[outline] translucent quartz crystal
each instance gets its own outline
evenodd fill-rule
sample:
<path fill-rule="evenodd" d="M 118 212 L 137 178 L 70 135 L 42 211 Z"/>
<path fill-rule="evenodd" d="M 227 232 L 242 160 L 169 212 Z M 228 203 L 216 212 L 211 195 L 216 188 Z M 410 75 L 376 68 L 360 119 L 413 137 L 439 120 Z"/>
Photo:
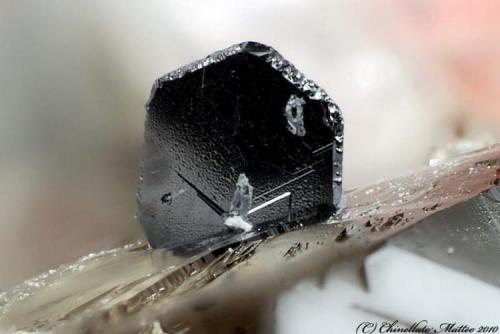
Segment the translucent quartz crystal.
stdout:
<path fill-rule="evenodd" d="M 391 239 L 390 243 L 430 259 L 443 265 L 466 273 L 487 282 L 500 288 L 500 197 L 495 197 L 500 190 L 499 186 L 494 184 L 488 191 L 465 202 L 456 205 L 449 209 L 438 213 L 426 219 L 411 229 Z M 472 166 L 469 170 L 470 175 L 474 175 L 477 169 Z M 500 171 L 497 176 L 497 184 L 500 177 Z M 469 191 L 467 188 L 462 191 Z"/>
<path fill-rule="evenodd" d="M 181 68 L 157 80 L 146 108 L 145 141 L 141 166 L 138 195 L 139 211 L 138 217 L 153 248 L 175 249 L 176 254 L 191 254 L 224 240 L 251 239 L 263 231 L 273 235 L 300 225 L 323 221 L 339 210 L 341 204 L 343 120 L 338 107 L 325 91 L 308 79 L 271 47 L 253 41 L 236 45 Z M 251 192 L 241 193 L 242 175 Z"/>
<path fill-rule="evenodd" d="M 500 181 L 500 144 L 475 153 L 449 160 L 403 177 L 346 193 L 346 208 L 342 214 L 321 224 L 307 226 L 263 241 L 257 240 L 241 244 L 237 249 L 223 247 L 219 252 L 216 246 L 189 257 L 177 256 L 170 251 L 150 249 L 144 242 L 97 254 L 93 254 L 27 281 L 0 296 L 0 332 L 14 331 L 27 332 L 45 331 L 52 333 L 208 333 L 249 333 L 272 330 L 276 297 L 284 290 L 305 277 L 318 276 L 340 260 L 349 262 L 361 259 L 395 235 L 394 241 L 406 234 L 406 238 L 413 239 L 412 230 L 422 225 L 420 240 L 427 241 L 422 249 L 433 246 L 432 239 L 438 240 L 447 259 L 472 250 L 459 270 L 477 269 L 466 264 L 485 258 L 495 274 L 499 267 L 498 252 L 498 229 L 494 229 L 498 221 L 498 204 L 489 197 L 489 191 Z M 453 221 L 460 214 L 484 217 L 484 222 L 463 220 Z M 438 235 L 432 228 L 433 221 L 442 225 Z M 456 267 L 458 260 L 450 261 L 450 266 Z M 478 277 L 487 281 L 495 277 Z M 464 236 L 469 237 L 467 241 L 459 242 Z"/>

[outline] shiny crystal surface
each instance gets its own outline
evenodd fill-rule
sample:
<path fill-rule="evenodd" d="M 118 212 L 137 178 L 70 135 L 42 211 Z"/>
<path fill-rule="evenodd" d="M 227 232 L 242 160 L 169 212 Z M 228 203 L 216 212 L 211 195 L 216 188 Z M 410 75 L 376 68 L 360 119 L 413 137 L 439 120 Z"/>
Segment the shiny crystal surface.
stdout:
<path fill-rule="evenodd" d="M 301 224 L 308 224 L 325 220 L 340 209 L 342 190 L 343 121 L 338 107 L 326 92 L 305 76 L 271 47 L 255 42 L 245 42 L 218 52 L 160 78 L 155 84 L 146 107 L 145 142 L 140 172 L 138 197 L 139 211 L 138 217 L 146 232 L 150 244 L 155 248 L 175 249 L 177 253 L 190 253 L 202 243 L 208 245 L 237 236 L 247 239 L 264 230 L 285 230 Z M 247 195 L 237 197 L 241 207 L 235 208 L 235 194 L 243 194 L 239 185 L 242 177 L 246 180 Z"/>
<path fill-rule="evenodd" d="M 443 239 L 439 243 L 445 250 L 457 255 L 470 245 L 480 258 L 499 251 L 498 236 L 495 227 L 498 207 L 489 196 L 500 180 L 500 144 L 477 152 L 449 160 L 397 179 L 382 182 L 366 188 L 347 192 L 345 213 L 320 224 L 308 226 L 264 240 L 249 241 L 234 249 L 225 247 L 220 253 L 215 246 L 191 257 L 177 256 L 168 250 L 154 250 L 141 242 L 121 248 L 91 255 L 43 274 L 2 294 L 0 298 L 0 331 L 67 333 L 248 333 L 273 331 L 275 300 L 280 293 L 303 278 L 318 277 L 338 261 L 357 261 L 369 254 L 392 237 L 396 242 L 400 237 L 412 238 L 412 233 L 420 234 L 421 240 L 427 241 L 421 249 L 433 244 L 432 239 Z M 485 223 L 465 219 L 453 222 L 459 212 L 484 217 Z M 428 236 L 432 231 L 433 220 L 438 221 L 445 231 L 438 236 Z M 489 256 L 489 265 L 499 267 L 498 257 Z M 465 235 L 473 240 L 458 244 L 456 239 Z M 489 231 L 476 230 L 477 226 L 490 227 Z M 421 225 L 423 233 L 412 232 Z M 461 269 L 469 268 L 465 259 Z M 479 277 L 487 281 L 489 277 Z M 482 238 L 483 232 L 488 240 Z"/>

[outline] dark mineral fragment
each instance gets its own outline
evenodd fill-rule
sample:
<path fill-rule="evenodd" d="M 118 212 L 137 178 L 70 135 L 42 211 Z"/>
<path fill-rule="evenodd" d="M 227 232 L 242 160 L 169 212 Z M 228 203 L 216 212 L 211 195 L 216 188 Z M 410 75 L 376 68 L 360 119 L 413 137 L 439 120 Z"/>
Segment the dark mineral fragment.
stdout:
<path fill-rule="evenodd" d="M 341 208 L 343 120 L 339 108 L 324 90 L 308 79 L 271 47 L 253 41 L 236 45 L 181 68 L 157 80 L 146 107 L 145 142 L 140 170 L 138 199 L 139 217 L 152 247 L 176 249 L 202 243 L 207 244 L 218 239 L 241 234 L 243 238 L 268 229 L 288 229 L 301 224 L 310 224 L 326 219 Z"/>

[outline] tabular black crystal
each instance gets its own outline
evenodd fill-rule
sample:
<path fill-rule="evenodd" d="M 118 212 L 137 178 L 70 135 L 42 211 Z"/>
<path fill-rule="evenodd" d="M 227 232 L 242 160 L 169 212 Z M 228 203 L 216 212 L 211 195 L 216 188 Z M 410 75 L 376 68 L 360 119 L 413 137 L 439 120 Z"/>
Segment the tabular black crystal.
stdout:
<path fill-rule="evenodd" d="M 341 201 L 343 122 L 339 108 L 324 90 L 308 79 L 271 47 L 253 42 L 245 42 L 215 53 L 204 59 L 181 68 L 157 80 L 153 87 L 147 110 L 145 137 L 139 184 L 139 218 L 153 247 L 178 248 L 248 231 L 263 230 L 275 227 L 289 228 L 299 224 L 313 223 L 325 219 L 340 209 Z"/>

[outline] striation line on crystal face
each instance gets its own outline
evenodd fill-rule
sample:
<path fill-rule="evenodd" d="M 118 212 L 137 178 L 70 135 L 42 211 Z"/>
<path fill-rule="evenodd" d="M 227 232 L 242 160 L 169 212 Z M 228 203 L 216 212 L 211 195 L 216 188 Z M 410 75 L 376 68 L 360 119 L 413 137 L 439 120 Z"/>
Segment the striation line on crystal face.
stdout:
<path fill-rule="evenodd" d="M 197 193 L 198 197 L 204 201 L 211 209 L 219 215 L 222 216 L 225 212 L 216 202 L 211 199 L 200 190 L 192 183 L 185 178 L 182 174 L 178 173 L 177 173 L 181 179 L 182 179 Z"/>
<path fill-rule="evenodd" d="M 248 213 L 249 214 L 253 213 L 261 209 L 278 201 L 284 198 L 291 196 L 291 194 L 290 192 L 286 192 L 278 196 L 251 209 Z"/>

